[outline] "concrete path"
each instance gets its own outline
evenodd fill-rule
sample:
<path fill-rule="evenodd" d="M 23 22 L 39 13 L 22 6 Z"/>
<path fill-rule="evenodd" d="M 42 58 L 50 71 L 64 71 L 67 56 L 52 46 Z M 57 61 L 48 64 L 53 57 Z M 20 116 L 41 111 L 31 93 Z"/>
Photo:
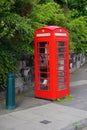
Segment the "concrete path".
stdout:
<path fill-rule="evenodd" d="M 59 103 L 59 104 L 67 106 L 76 108 L 80 109 L 85 110 L 87 111 L 87 62 L 85 65 L 72 74 L 71 75 L 71 81 L 70 85 L 71 83 L 70 87 L 71 85 L 70 90 L 71 92 L 69 93 L 73 96 L 73 100 L 67 101 L 68 102 Z"/>
<path fill-rule="evenodd" d="M 73 100 L 67 101 L 61 103 L 57 103 L 46 100 L 34 98 L 34 91 L 30 91 L 32 92 L 25 95 L 26 96 L 17 99 L 16 102 L 16 109 L 12 111 L 7 111 L 5 108 L 5 102 L 0 102 L 0 130 L 87 130 L 87 64 L 86 64 L 81 68 L 79 69 L 71 75 L 71 88 L 70 86 L 71 95 L 73 96 Z"/>
<path fill-rule="evenodd" d="M 52 103 L 48 104 L 32 108 L 15 112 L 3 115 L 0 116 L 0 130 L 74 130 L 75 128 L 79 128 L 75 130 L 81 130 L 79 129 L 83 127 L 83 126 L 87 124 L 87 111 L 80 110 L 73 108 L 65 106 L 54 104 L 56 103 Z"/>

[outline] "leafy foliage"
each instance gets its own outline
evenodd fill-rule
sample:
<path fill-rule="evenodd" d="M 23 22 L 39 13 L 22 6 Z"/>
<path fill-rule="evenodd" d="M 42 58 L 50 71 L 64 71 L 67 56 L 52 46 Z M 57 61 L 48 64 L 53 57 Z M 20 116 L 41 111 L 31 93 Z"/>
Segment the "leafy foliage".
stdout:
<path fill-rule="evenodd" d="M 78 10 L 79 16 L 85 15 L 84 16 L 87 14 L 87 1 L 85 0 L 55 0 L 56 2 L 60 4 L 63 8 L 63 9 L 67 9 L 68 8 L 73 11 L 73 9 L 74 9 Z"/>
<path fill-rule="evenodd" d="M 47 25 L 55 25 L 64 27 L 68 29 L 69 30 L 70 38 L 70 47 L 71 51 L 74 51 L 78 53 L 84 52 L 83 53 L 87 54 L 87 44 L 86 46 L 87 38 L 87 1 L 85 0 L 58 0 L 9 0 L 1 0 L 0 3 L 0 87 L 4 86 L 5 88 L 6 84 L 6 75 L 9 73 L 16 73 L 18 62 L 18 58 L 21 52 L 22 53 L 31 53 L 33 56 L 33 36 L 34 30 Z"/>
<path fill-rule="evenodd" d="M 71 42 L 74 46 L 74 51 L 78 53 L 82 53 L 81 52 L 86 54 L 87 52 L 87 47 L 86 49 L 87 45 L 86 42 L 87 44 L 87 17 L 82 17 L 82 16 L 78 18 L 71 21 L 68 25 L 70 27 L 68 27 L 70 31 L 70 34 Z"/>
<path fill-rule="evenodd" d="M 0 86 L 5 86 L 6 82 L 6 77 L 7 73 L 12 73 L 16 70 L 18 63 L 18 57 L 21 52 L 33 53 L 32 46 L 30 46 L 30 45 L 33 40 L 33 28 L 31 26 L 31 20 L 29 18 L 23 17 L 20 15 L 14 12 L 15 0 L 8 0 L 10 1 L 5 0 L 0 2 L 0 20 Z"/>
<path fill-rule="evenodd" d="M 50 2 L 54 2 L 54 0 L 39 0 L 39 4 L 46 4 Z"/>
<path fill-rule="evenodd" d="M 31 19 L 33 24 L 33 26 L 35 29 L 46 25 L 57 25 L 64 26 L 66 21 L 66 19 L 63 13 L 63 11 L 58 4 L 57 4 L 53 2 L 48 2 L 50 3 L 40 5 L 36 5 L 32 11 L 32 15 Z"/>
<path fill-rule="evenodd" d="M 5 87 L 6 85 L 6 75 L 9 73 L 14 73 L 15 72 L 17 68 L 16 67 L 17 63 L 16 60 L 17 56 L 14 52 L 14 49 L 13 51 L 9 49 L 11 49 L 12 48 L 8 49 L 6 46 L 2 46 L 0 49 L 0 85 L 1 87 Z"/>
<path fill-rule="evenodd" d="M 0 0 L 0 14 L 3 15 L 1 14 L 11 10 L 12 9 L 15 2 L 14 0 L 8 0 L 10 1 L 6 0 Z"/>

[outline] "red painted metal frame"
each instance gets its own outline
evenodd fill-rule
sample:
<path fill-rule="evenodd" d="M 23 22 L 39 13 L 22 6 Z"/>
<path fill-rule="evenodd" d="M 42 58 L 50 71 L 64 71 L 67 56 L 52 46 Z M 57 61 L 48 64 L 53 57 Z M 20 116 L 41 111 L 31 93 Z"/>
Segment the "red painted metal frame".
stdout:
<path fill-rule="evenodd" d="M 35 31 L 34 36 L 34 56 L 35 72 L 35 97 L 43 98 L 46 99 L 55 100 L 55 99 L 64 97 L 69 95 L 70 93 L 70 83 L 69 66 L 69 47 L 68 32 L 67 30 L 61 27 L 57 26 L 48 26 L 39 29 Z M 47 90 L 41 90 L 40 87 L 40 69 L 40 65 L 38 57 L 39 57 L 38 50 L 38 44 L 41 42 L 47 42 L 48 46 L 47 46 L 49 50 L 49 66 L 48 64 L 49 70 L 49 83 L 48 85 L 49 89 Z M 64 59 L 63 57 L 64 62 L 64 66 L 63 64 L 64 70 L 61 71 L 65 74 L 64 75 L 62 78 L 64 80 L 64 84 L 66 87 L 62 89 L 58 89 L 60 88 L 58 81 L 59 82 L 61 77 L 59 76 L 59 72 L 58 70 L 60 66 L 58 64 L 59 60 L 61 60 L 61 58 L 58 58 L 59 52 L 57 52 L 57 51 L 59 47 L 57 44 L 59 42 L 63 42 L 65 43 L 64 47 L 65 51 L 61 53 L 63 54 L 64 52 Z"/>

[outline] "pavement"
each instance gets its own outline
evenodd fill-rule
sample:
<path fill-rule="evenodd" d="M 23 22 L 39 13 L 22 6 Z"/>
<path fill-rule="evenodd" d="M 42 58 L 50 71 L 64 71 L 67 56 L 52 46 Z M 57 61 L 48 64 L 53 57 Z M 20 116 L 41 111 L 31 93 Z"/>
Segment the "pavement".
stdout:
<path fill-rule="evenodd" d="M 30 91 L 24 95 L 17 96 L 16 99 L 16 109 L 14 110 L 10 110 L 10 111 L 5 109 L 5 102 L 4 98 L 3 101 L 0 101 L 0 130 L 42 130 L 83 130 L 87 130 L 87 64 L 85 64 L 85 65 L 73 73 L 71 74 L 71 78 L 70 85 L 71 83 L 70 94 L 71 94 L 73 98 L 72 100 L 68 100 L 64 102 L 58 102 L 46 100 L 42 99 L 34 98 L 34 90 L 32 89 L 30 89 Z"/>

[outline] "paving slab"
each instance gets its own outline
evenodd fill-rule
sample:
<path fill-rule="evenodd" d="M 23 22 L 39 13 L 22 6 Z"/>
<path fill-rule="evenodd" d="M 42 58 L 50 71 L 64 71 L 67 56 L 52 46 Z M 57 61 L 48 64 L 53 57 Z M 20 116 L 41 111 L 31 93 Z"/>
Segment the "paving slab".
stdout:
<path fill-rule="evenodd" d="M 72 95 L 73 99 L 69 101 L 58 103 L 61 105 L 63 105 L 76 108 L 79 109 L 87 111 L 87 63 L 85 64 L 83 65 L 85 66 L 83 66 L 76 71 L 69 76 L 71 76 L 70 81 L 71 79 L 70 86 L 70 94 Z"/>
<path fill-rule="evenodd" d="M 82 122 L 83 120 L 87 120 L 87 111 L 85 111 L 81 110 L 66 106 L 64 106 L 54 103 L 50 103 L 48 104 L 31 108 L 23 110 L 10 113 L 4 115 L 0 115 L 0 129 L 3 130 L 54 130 L 64 130 L 66 128 L 68 130 L 69 127 L 73 126 L 74 129 L 76 124 L 77 126 L 78 122 Z M 72 130 L 74 130 L 73 128 Z"/>

